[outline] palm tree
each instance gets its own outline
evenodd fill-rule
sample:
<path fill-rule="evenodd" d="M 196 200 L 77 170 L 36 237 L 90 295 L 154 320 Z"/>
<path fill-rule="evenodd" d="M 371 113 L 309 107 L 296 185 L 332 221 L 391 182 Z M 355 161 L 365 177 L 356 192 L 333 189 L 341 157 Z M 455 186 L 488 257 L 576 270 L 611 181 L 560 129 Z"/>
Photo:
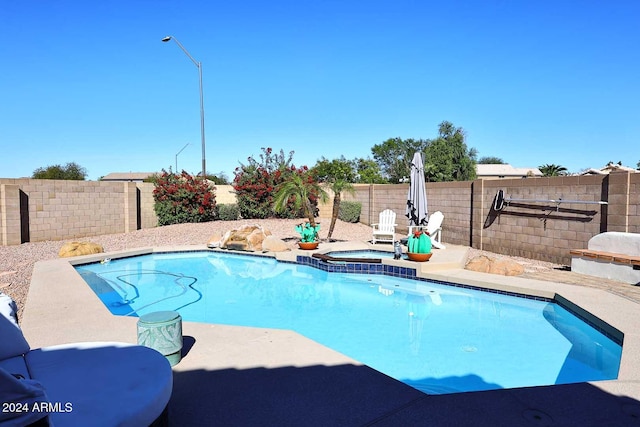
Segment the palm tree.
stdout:
<path fill-rule="evenodd" d="M 550 164 L 546 164 L 538 167 L 541 172 L 542 172 L 544 177 L 559 176 L 564 176 L 568 174 L 567 168 L 560 165 Z"/>
<path fill-rule="evenodd" d="M 341 193 L 345 191 L 352 195 L 356 194 L 355 193 L 354 186 L 349 182 L 345 180 L 341 179 L 336 179 L 327 185 L 331 190 L 334 194 L 333 204 L 332 215 L 330 226 L 328 233 L 327 239 L 330 240 L 339 214 L 339 209 L 341 201 Z"/>
<path fill-rule="evenodd" d="M 310 197 L 318 197 L 323 203 L 328 201 L 328 194 L 313 177 L 309 172 L 295 173 L 291 174 L 290 178 L 276 186 L 276 192 L 274 198 L 274 209 L 278 212 L 286 211 L 288 203 L 293 203 L 296 210 L 302 209 L 304 214 L 308 219 L 311 227 L 316 227 L 313 209 L 311 204 Z"/>

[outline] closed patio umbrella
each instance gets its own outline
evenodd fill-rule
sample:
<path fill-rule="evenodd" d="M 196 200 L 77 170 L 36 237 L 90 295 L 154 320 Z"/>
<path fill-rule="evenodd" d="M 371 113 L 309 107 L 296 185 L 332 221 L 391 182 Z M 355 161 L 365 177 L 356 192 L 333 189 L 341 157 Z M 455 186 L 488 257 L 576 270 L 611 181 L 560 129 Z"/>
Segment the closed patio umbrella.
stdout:
<path fill-rule="evenodd" d="M 411 164 L 410 184 L 407 201 L 406 215 L 410 222 L 409 225 L 417 226 L 426 225 L 428 216 L 426 189 L 424 174 L 424 165 L 421 153 L 416 151 Z"/>

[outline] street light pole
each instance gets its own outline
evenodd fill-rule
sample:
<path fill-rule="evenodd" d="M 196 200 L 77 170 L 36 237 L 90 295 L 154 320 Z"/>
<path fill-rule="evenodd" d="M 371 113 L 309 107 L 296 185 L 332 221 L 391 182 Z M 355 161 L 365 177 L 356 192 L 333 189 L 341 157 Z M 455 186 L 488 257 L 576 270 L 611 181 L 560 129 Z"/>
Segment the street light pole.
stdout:
<path fill-rule="evenodd" d="M 196 66 L 198 68 L 199 76 L 199 84 L 200 106 L 201 135 L 202 157 L 202 179 L 206 179 L 206 160 L 205 137 L 204 114 L 203 88 L 202 77 L 202 66 L 201 62 L 195 60 L 184 47 L 175 37 L 171 36 L 167 36 L 162 39 L 162 42 L 168 42 L 171 40 L 175 41 L 176 43 Z"/>
<path fill-rule="evenodd" d="M 178 163 L 177 158 L 178 160 L 178 155 L 189 145 L 191 144 L 189 143 L 187 143 L 183 148 L 176 153 L 175 158 L 175 174 L 178 174 Z"/>

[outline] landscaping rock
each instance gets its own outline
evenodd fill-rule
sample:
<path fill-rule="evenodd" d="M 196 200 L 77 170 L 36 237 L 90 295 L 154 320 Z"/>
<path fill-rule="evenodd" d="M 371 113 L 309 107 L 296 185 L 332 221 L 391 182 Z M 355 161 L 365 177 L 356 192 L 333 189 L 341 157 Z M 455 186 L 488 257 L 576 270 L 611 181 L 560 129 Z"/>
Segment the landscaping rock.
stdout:
<path fill-rule="evenodd" d="M 278 252 L 289 251 L 290 249 L 285 242 L 281 239 L 274 237 L 276 236 L 268 235 L 262 243 L 262 251 Z"/>
<path fill-rule="evenodd" d="M 473 271 L 494 274 L 498 274 L 508 276 L 514 276 L 524 274 L 524 267 L 515 261 L 508 259 L 491 258 L 484 255 L 480 255 L 472 259 L 466 264 L 465 269 Z"/>
<path fill-rule="evenodd" d="M 70 242 L 64 244 L 59 251 L 59 257 L 71 257 L 94 254 L 103 253 L 104 251 L 102 246 L 95 243 L 89 242 Z"/>
<path fill-rule="evenodd" d="M 489 272 L 491 274 L 499 274 L 507 276 L 515 276 L 520 275 L 524 273 L 524 267 L 517 262 L 509 259 L 494 259 L 491 264 Z"/>
<path fill-rule="evenodd" d="M 215 248 L 220 247 L 222 243 L 223 235 L 220 231 L 215 231 L 211 237 L 209 239 L 208 244 L 207 242 L 207 247 L 211 248 Z"/>
<path fill-rule="evenodd" d="M 465 269 L 473 271 L 480 272 L 488 273 L 490 268 L 491 258 L 484 255 L 480 255 L 473 258 L 466 264 Z"/>
<path fill-rule="evenodd" d="M 226 249 L 249 251 L 262 251 L 263 249 L 262 245 L 265 238 L 271 235 L 271 231 L 264 229 L 259 225 L 244 225 L 239 228 L 226 232 L 221 241 L 220 247 Z"/>

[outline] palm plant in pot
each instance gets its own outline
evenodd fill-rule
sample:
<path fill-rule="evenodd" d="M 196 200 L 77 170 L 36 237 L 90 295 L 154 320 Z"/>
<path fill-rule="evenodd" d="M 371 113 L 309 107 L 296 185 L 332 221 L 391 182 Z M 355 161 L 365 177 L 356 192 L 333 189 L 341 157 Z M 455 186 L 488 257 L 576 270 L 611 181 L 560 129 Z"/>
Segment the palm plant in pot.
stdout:
<path fill-rule="evenodd" d="M 274 209 L 278 212 L 284 212 L 290 203 L 298 210 L 302 210 L 304 215 L 308 218 L 308 222 L 296 225 L 296 230 L 301 236 L 301 240 L 298 244 L 303 249 L 316 249 L 319 242 L 318 233 L 320 225 L 316 223 L 310 198 L 317 198 L 324 203 L 328 200 L 328 196 L 326 192 L 308 171 L 304 170 L 292 174 L 291 177 L 277 186 L 274 198 Z"/>

